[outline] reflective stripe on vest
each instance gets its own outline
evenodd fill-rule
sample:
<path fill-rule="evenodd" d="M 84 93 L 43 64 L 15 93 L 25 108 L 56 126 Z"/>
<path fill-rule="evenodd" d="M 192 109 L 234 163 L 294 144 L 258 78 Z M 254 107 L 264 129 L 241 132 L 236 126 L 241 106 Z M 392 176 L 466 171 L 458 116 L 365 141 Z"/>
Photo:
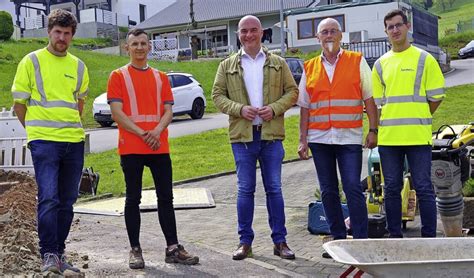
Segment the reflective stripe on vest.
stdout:
<path fill-rule="evenodd" d="M 78 106 L 77 102 L 73 103 L 59 100 L 52 101 L 48 101 L 44 89 L 44 85 L 43 79 L 41 73 L 39 61 L 35 53 L 33 51 L 29 56 L 33 64 L 35 72 L 35 78 L 38 91 L 41 97 L 40 101 L 29 98 L 29 106 L 39 106 L 47 108 L 69 108 L 73 109 L 78 110 Z M 80 89 L 82 83 L 84 72 L 84 67 L 85 69 L 84 63 L 80 60 L 78 60 L 78 68 L 77 75 L 78 73 L 76 88 L 74 95 L 75 100 L 77 100 L 77 93 Z"/>
<path fill-rule="evenodd" d="M 14 99 L 26 99 L 26 100 L 30 98 L 30 93 L 22 92 L 12 92 L 12 95 Z"/>
<path fill-rule="evenodd" d="M 138 110 L 138 106 L 137 102 L 136 95 L 131 77 L 128 68 L 129 64 L 119 69 L 121 72 L 124 78 L 128 96 L 129 97 L 131 114 L 129 117 L 134 123 L 143 122 L 159 122 L 161 118 L 161 111 L 160 107 L 161 103 L 161 94 L 162 84 L 160 74 L 158 70 L 151 68 L 155 79 L 157 91 L 157 111 L 156 115 L 143 115 L 139 114 Z"/>
<path fill-rule="evenodd" d="M 330 101 L 328 100 L 320 101 L 313 103 L 310 104 L 310 109 L 315 109 L 327 107 L 331 106 L 335 107 L 336 106 L 355 106 L 355 107 L 363 105 L 362 100 L 345 100 L 340 99 L 336 100 L 332 100 Z"/>
<path fill-rule="evenodd" d="M 424 103 L 428 106 L 428 101 L 427 97 L 431 98 L 436 95 L 443 94 L 444 90 L 442 89 L 438 89 L 430 91 L 430 95 L 428 95 L 428 90 L 426 96 L 421 96 L 420 93 L 421 84 L 423 76 L 425 62 L 427 57 L 427 52 L 422 51 L 418 60 L 414 85 L 413 95 L 393 96 L 387 97 L 385 93 L 386 85 L 383 78 L 383 70 L 381 65 L 380 60 L 377 60 L 374 65 L 379 76 L 383 89 L 382 97 L 374 99 L 377 105 L 395 104 L 410 103 Z M 431 119 L 409 118 L 402 118 L 398 119 L 392 119 L 380 120 L 379 126 L 389 126 L 412 125 L 431 125 L 432 121 Z"/>
<path fill-rule="evenodd" d="M 360 114 L 330 114 L 332 115 L 311 116 L 309 117 L 309 121 L 314 123 L 319 122 L 327 122 L 331 120 L 334 121 L 353 121 L 362 120 L 362 115 Z"/>
<path fill-rule="evenodd" d="M 61 122 L 42 120 L 29 120 L 26 122 L 28 126 L 44 127 L 57 128 L 82 128 L 82 124 L 81 123 L 67 122 Z"/>
<path fill-rule="evenodd" d="M 393 119 L 381 120 L 380 122 L 380 126 L 390 126 L 409 125 L 431 125 L 432 123 L 432 118 L 403 118 L 399 119 Z"/>

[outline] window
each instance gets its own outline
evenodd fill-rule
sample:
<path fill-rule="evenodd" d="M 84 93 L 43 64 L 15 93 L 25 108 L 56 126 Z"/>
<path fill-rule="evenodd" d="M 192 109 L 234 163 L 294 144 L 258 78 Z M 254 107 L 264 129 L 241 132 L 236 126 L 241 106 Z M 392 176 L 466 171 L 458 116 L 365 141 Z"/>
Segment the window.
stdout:
<path fill-rule="evenodd" d="M 314 18 L 310 19 L 300 20 L 297 22 L 298 30 L 298 39 L 303 39 L 312 38 L 316 37 L 318 24 L 323 20 L 329 17 L 320 17 L 318 18 Z M 344 15 L 334 15 L 330 17 L 338 21 L 341 26 L 342 32 L 345 32 L 345 20 Z"/>
<path fill-rule="evenodd" d="M 140 22 L 143 22 L 146 18 L 146 5 L 140 4 L 139 5 L 139 12 Z"/>
<path fill-rule="evenodd" d="M 298 21 L 298 39 L 303 39 L 308 38 L 315 37 L 315 32 L 313 29 L 312 19 L 308 19 L 310 20 L 304 20 Z"/>
<path fill-rule="evenodd" d="M 176 87 L 184 86 L 189 84 L 192 83 L 192 80 L 189 78 L 183 75 L 172 75 L 173 79 L 173 88 Z"/>
<path fill-rule="evenodd" d="M 172 76 L 168 75 L 167 78 L 168 76 L 168 80 L 170 84 L 171 88 L 174 88 L 173 80 Z"/>

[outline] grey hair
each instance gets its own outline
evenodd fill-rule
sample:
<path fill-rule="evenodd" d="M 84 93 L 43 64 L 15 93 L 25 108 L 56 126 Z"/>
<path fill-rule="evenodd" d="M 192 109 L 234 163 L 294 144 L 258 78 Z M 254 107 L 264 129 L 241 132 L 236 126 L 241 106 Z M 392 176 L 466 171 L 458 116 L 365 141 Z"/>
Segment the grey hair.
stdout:
<path fill-rule="evenodd" d="M 339 31 L 343 31 L 342 30 L 341 26 L 339 22 L 333 18 L 331 18 L 329 17 L 324 19 L 318 24 L 317 31 L 319 34 L 321 30 L 323 24 L 330 23 L 335 23 L 337 26 Z"/>

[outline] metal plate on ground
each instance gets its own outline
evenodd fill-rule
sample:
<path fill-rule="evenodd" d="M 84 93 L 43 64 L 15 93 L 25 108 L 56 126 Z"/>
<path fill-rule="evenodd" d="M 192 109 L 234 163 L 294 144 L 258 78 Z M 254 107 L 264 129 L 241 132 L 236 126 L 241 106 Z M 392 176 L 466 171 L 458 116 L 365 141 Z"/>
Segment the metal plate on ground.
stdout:
<path fill-rule="evenodd" d="M 207 208 L 216 207 L 211 192 L 205 188 L 173 188 L 173 194 L 174 198 L 173 203 L 175 209 L 184 209 Z M 83 203 L 76 204 L 74 207 L 74 213 L 96 214 L 105 215 L 120 216 L 124 214 L 125 197 L 117 198 Z M 157 200 L 155 190 L 144 190 L 142 193 L 142 197 L 140 206 L 140 210 L 143 211 L 157 210 Z"/>

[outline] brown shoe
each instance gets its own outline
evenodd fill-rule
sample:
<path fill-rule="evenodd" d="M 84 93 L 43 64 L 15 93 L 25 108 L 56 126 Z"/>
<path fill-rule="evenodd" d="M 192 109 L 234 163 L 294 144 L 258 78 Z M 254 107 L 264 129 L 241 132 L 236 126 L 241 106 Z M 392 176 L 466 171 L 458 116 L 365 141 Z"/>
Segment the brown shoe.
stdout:
<path fill-rule="evenodd" d="M 186 251 L 182 245 L 178 244 L 175 248 L 170 251 L 166 247 L 165 256 L 165 262 L 168 263 L 178 263 L 188 265 L 194 265 L 199 263 L 199 258 L 198 256 L 194 256 L 190 254 Z"/>
<path fill-rule="evenodd" d="M 129 267 L 132 269 L 142 269 L 146 266 L 145 265 L 142 254 L 142 249 L 139 247 L 132 247 L 129 254 Z"/>
<path fill-rule="evenodd" d="M 253 257 L 251 245 L 245 244 L 239 244 L 238 248 L 233 252 L 232 260 L 242 260 L 248 257 L 250 258 Z"/>
<path fill-rule="evenodd" d="M 295 255 L 293 251 L 289 248 L 286 242 L 281 242 L 283 243 L 275 244 L 274 247 L 274 255 L 279 256 L 283 259 L 295 259 Z"/>

